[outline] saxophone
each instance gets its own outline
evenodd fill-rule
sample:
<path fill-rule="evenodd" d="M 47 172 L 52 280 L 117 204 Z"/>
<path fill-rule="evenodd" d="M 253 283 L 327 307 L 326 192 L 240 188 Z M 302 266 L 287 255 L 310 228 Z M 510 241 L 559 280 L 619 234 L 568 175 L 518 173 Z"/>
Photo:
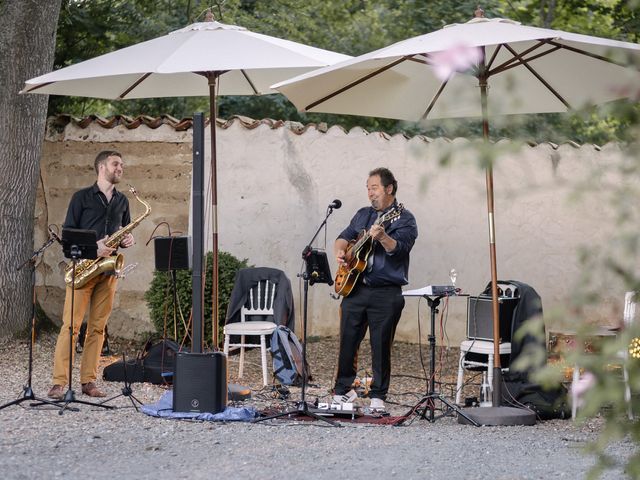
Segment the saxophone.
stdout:
<path fill-rule="evenodd" d="M 70 286 L 73 282 L 74 288 L 82 288 L 90 280 L 100 274 L 106 272 L 113 272 L 117 275 L 122 269 L 124 262 L 124 257 L 121 253 L 114 256 L 92 259 L 87 259 L 77 262 L 75 268 L 75 280 L 74 282 L 73 262 L 69 263 L 65 269 L 65 283 Z M 151 210 L 150 205 L 139 198 L 135 189 L 129 184 L 129 189 L 136 199 L 145 206 L 146 211 L 130 223 L 113 234 L 104 242 L 107 247 L 116 248 L 121 242 L 124 236 L 129 233 L 138 226 L 140 222 L 150 214 Z"/>

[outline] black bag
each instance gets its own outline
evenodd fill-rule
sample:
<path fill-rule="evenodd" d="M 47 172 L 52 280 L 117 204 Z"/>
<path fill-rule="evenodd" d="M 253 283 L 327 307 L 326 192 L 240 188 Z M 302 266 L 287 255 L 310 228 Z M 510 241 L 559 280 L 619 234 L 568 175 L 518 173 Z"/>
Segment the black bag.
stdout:
<path fill-rule="evenodd" d="M 568 403 L 568 392 L 566 387 L 561 384 L 554 388 L 546 389 L 540 385 L 529 381 L 526 375 L 515 373 L 505 373 L 503 377 L 502 394 L 502 405 L 506 405 L 516 407 L 520 407 L 524 406 L 533 411 L 539 420 L 557 419 L 555 418 L 566 419 L 571 417 L 571 409 Z"/>
<path fill-rule="evenodd" d="M 140 383 L 145 381 L 144 376 L 144 366 L 141 358 L 134 359 L 130 359 L 126 360 L 126 364 L 121 360 L 113 363 L 105 367 L 103 371 L 103 380 L 107 381 L 122 382 L 127 381 L 130 383 Z"/>
<path fill-rule="evenodd" d="M 175 341 L 168 339 L 162 339 L 153 345 L 150 339 L 145 347 L 145 353 L 143 357 L 144 375 L 145 381 L 155 384 L 161 384 L 172 383 L 172 377 L 174 370 L 176 353 L 181 349 Z"/>
<path fill-rule="evenodd" d="M 179 350 L 179 346 L 175 341 L 168 339 L 162 339 L 154 344 L 151 339 L 146 342 L 141 355 L 134 359 L 130 359 L 126 361 L 126 372 L 127 380 L 132 383 L 141 382 L 147 382 L 159 385 L 172 383 L 176 355 Z M 103 373 L 103 379 L 106 381 L 125 381 L 125 363 L 122 361 L 118 361 L 104 368 Z"/>

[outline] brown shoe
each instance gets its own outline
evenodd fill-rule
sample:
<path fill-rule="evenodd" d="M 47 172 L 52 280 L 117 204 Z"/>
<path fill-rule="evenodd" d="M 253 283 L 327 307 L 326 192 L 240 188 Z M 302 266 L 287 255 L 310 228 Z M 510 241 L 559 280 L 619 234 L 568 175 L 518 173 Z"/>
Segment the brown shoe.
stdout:
<path fill-rule="evenodd" d="M 61 400 L 63 399 L 65 394 L 63 386 L 55 384 L 51 388 L 47 395 L 50 398 L 57 400 Z"/>
<path fill-rule="evenodd" d="M 99 389 L 94 382 L 87 382 L 89 383 L 82 384 L 82 393 L 87 395 L 91 397 L 106 397 L 106 394 Z"/>

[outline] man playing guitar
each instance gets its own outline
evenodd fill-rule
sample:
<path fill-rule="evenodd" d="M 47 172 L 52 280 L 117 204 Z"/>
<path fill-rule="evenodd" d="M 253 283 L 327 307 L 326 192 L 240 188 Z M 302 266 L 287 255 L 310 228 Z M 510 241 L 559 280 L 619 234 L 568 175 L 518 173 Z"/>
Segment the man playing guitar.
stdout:
<path fill-rule="evenodd" d="M 418 234 L 415 217 L 396 202 L 397 182 L 391 171 L 385 168 L 377 168 L 369 173 L 367 184 L 368 196 L 371 206 L 362 208 L 356 212 L 348 227 L 340 233 L 333 247 L 339 269 L 336 281 L 336 291 L 343 296 L 340 311 L 340 348 L 336 381 L 334 389 L 334 403 L 352 402 L 357 396 L 351 387 L 357 372 L 357 352 L 368 328 L 370 332 L 373 378 L 370 391 L 370 410 L 375 411 L 384 411 L 384 402 L 389 386 L 391 370 L 390 357 L 394 335 L 404 304 L 401 287 L 408 283 L 409 255 Z"/>

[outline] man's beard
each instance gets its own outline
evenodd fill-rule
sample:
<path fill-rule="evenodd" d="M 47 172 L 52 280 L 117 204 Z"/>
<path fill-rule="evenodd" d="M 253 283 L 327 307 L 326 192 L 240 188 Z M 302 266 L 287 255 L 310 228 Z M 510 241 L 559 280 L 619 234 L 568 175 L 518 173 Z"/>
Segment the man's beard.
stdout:
<path fill-rule="evenodd" d="M 116 174 L 114 173 L 110 173 L 107 175 L 107 179 L 110 183 L 115 185 L 116 184 L 120 183 L 121 179 L 120 177 L 116 176 Z"/>

